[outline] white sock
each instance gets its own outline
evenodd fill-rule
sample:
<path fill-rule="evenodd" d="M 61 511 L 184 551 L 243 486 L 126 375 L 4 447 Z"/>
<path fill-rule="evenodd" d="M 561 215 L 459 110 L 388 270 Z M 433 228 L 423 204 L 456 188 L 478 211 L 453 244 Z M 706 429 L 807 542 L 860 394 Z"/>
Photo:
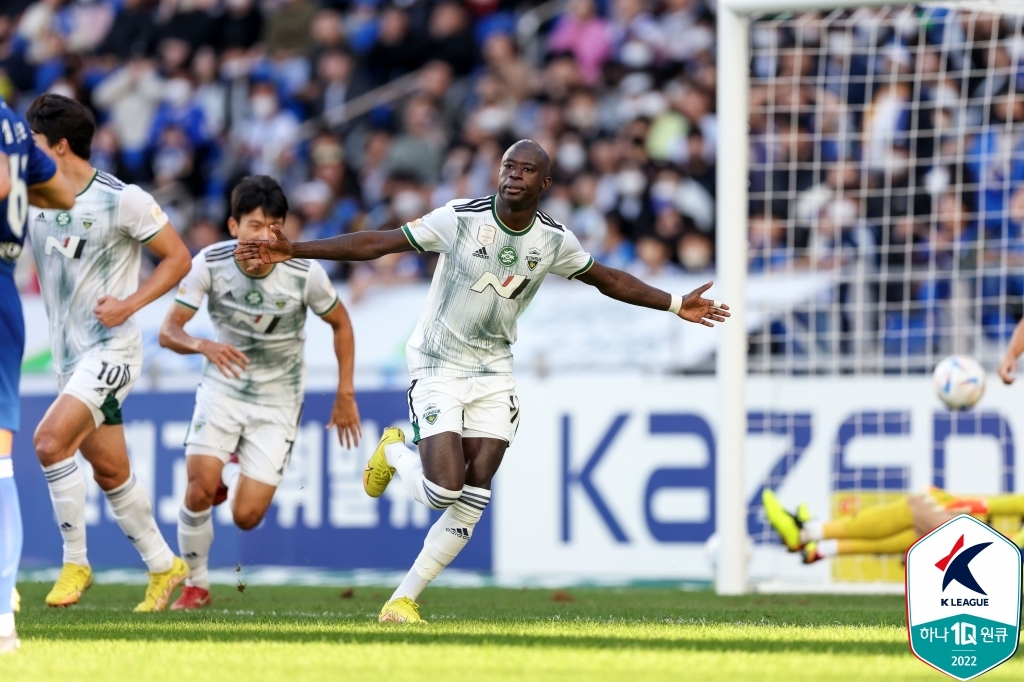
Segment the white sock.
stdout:
<path fill-rule="evenodd" d="M 433 509 L 440 510 L 448 508 L 459 499 L 461 491 L 452 491 L 441 487 L 427 480 L 423 474 L 422 463 L 419 453 L 408 448 L 402 443 L 393 443 L 385 446 L 385 456 L 390 466 L 396 468 L 404 487 L 415 500 Z"/>
<path fill-rule="evenodd" d="M 4 614 L 0 614 L 0 638 L 4 638 L 9 637 L 14 634 L 15 626 L 14 613 L 6 613 Z"/>
<path fill-rule="evenodd" d="M 804 543 L 822 540 L 823 530 L 823 522 L 818 520 L 812 520 L 810 521 L 804 522 L 800 531 L 800 540 Z"/>
<path fill-rule="evenodd" d="M 56 518 L 63 541 L 63 563 L 69 563 L 88 567 L 89 563 L 87 556 L 85 510 L 87 492 L 86 481 L 73 457 L 49 466 L 42 467 L 47 483 Z"/>
<path fill-rule="evenodd" d="M 111 505 L 114 517 L 122 531 L 135 547 L 146 564 L 150 573 L 162 573 L 171 569 L 173 565 L 174 554 L 160 532 L 153 515 L 153 506 L 145 490 L 138 483 L 134 473 L 130 473 L 128 480 L 123 484 L 111 490 L 104 492 Z"/>
<path fill-rule="evenodd" d="M 829 539 L 818 541 L 816 549 L 818 554 L 824 557 L 834 556 L 838 554 L 838 539 Z"/>
<path fill-rule="evenodd" d="M 424 546 L 406 577 L 392 596 L 392 599 L 407 597 L 415 601 L 423 590 L 455 558 L 468 542 L 490 499 L 491 491 L 471 486 L 465 486 L 458 501 L 447 509 L 437 522 L 429 529 Z"/>
<path fill-rule="evenodd" d="M 233 501 L 237 488 L 237 484 L 240 473 L 240 464 L 233 462 L 228 462 L 222 467 L 221 480 L 228 490 L 226 501 L 229 509 L 233 508 Z"/>
<path fill-rule="evenodd" d="M 214 525 L 212 519 L 212 509 L 196 512 L 189 510 L 183 505 L 179 512 L 177 528 L 179 549 L 182 557 L 188 564 L 190 568 L 190 577 L 186 582 L 191 585 L 203 588 L 208 590 L 210 586 L 208 572 L 209 551 L 214 537 Z"/>

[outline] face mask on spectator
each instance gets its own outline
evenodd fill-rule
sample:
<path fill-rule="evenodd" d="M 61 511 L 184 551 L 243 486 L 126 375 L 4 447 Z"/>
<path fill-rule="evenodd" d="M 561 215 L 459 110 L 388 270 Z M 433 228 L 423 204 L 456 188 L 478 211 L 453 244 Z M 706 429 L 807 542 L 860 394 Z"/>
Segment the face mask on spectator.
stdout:
<path fill-rule="evenodd" d="M 560 168 L 569 174 L 573 174 L 580 170 L 584 165 L 586 161 L 586 151 L 582 145 L 577 142 L 566 142 L 559 146 L 556 155 L 557 163 Z"/>
<path fill-rule="evenodd" d="M 710 265 L 711 253 L 706 241 L 702 240 L 684 238 L 680 243 L 679 251 L 678 255 L 680 262 L 687 271 L 692 272 L 703 271 Z"/>
<path fill-rule="evenodd" d="M 251 0 L 226 0 L 226 5 L 228 9 L 233 10 L 240 10 L 247 9 L 251 4 Z"/>
<path fill-rule="evenodd" d="M 632 197 L 636 197 L 641 195 L 646 187 L 647 183 L 646 177 L 642 171 L 635 169 L 622 170 L 618 175 L 618 184 L 620 193 L 625 196 Z"/>
<path fill-rule="evenodd" d="M 676 182 L 667 179 L 659 180 L 652 184 L 650 195 L 655 212 L 659 212 L 662 208 L 674 205 L 678 186 Z"/>
<path fill-rule="evenodd" d="M 277 109 L 277 102 L 274 96 L 266 94 L 262 94 L 251 97 L 250 105 L 254 116 L 260 119 L 266 119 L 273 115 Z"/>
<path fill-rule="evenodd" d="M 190 82 L 185 79 L 177 78 L 169 81 L 164 85 L 164 99 L 174 106 L 179 107 L 186 105 L 191 97 L 192 93 L 192 87 Z"/>
<path fill-rule="evenodd" d="M 189 153 L 186 151 L 177 147 L 166 147 L 159 150 L 155 155 L 153 163 L 154 174 L 158 177 L 171 178 L 176 178 L 181 175 L 188 161 Z"/>
<path fill-rule="evenodd" d="M 70 98 L 75 98 L 75 94 L 73 89 L 65 83 L 56 83 L 49 88 L 48 92 Z"/>

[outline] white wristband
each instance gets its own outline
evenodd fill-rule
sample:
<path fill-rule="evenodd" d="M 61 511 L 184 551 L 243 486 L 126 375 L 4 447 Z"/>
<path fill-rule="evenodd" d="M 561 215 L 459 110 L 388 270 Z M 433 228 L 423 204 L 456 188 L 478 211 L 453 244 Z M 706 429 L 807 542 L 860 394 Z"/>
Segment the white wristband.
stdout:
<path fill-rule="evenodd" d="M 672 295 L 670 305 L 667 311 L 677 316 L 680 310 L 683 300 L 682 296 L 678 295 Z"/>

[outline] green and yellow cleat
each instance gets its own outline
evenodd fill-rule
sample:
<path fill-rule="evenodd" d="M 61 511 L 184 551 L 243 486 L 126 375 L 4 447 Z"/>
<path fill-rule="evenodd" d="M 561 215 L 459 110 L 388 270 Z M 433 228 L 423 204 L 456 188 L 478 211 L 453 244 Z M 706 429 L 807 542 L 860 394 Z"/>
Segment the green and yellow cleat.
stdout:
<path fill-rule="evenodd" d="M 812 541 L 807 543 L 802 549 L 803 561 L 804 564 L 811 564 L 824 559 L 825 557 L 820 554 L 817 550 L 817 542 Z"/>
<path fill-rule="evenodd" d="M 396 469 L 389 466 L 384 452 L 386 446 L 395 443 L 405 443 L 405 437 L 401 429 L 394 427 L 384 428 L 379 444 L 367 464 L 363 474 L 363 486 L 366 493 L 372 497 L 380 497 L 384 492 L 393 478 Z"/>
<path fill-rule="evenodd" d="M 415 602 L 407 597 L 401 597 L 401 598 L 390 600 L 383 607 L 378 620 L 382 623 L 401 623 L 405 624 L 418 623 L 426 624 L 427 622 L 420 617 L 419 612 L 419 605 Z"/>
<path fill-rule="evenodd" d="M 767 488 L 762 491 L 762 502 L 765 515 L 772 528 L 777 532 L 789 551 L 794 552 L 800 550 L 803 545 L 800 539 L 800 531 L 803 521 L 797 517 L 785 510 L 773 492 Z M 803 512 L 809 516 L 809 510 L 803 505 Z"/>
<path fill-rule="evenodd" d="M 189 575 L 189 567 L 183 560 L 175 556 L 171 569 L 161 573 L 149 573 L 149 581 L 144 600 L 133 609 L 136 612 L 156 612 L 165 610 L 176 587 L 184 582 Z"/>
<path fill-rule="evenodd" d="M 82 595 L 92 584 L 92 573 L 90 567 L 73 564 L 65 563 L 55 584 L 44 600 L 47 605 L 53 607 L 64 607 L 78 603 Z"/>

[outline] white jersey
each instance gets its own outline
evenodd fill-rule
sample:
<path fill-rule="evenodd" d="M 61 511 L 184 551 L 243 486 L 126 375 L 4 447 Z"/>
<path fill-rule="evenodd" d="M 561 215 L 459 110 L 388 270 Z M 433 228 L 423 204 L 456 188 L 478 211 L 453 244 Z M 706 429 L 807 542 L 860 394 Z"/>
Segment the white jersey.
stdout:
<path fill-rule="evenodd" d="M 412 378 L 443 377 L 464 377 L 511 374 L 513 361 L 510 347 L 516 340 L 516 321 L 532 300 L 546 274 L 552 273 L 571 279 L 584 273 L 593 265 L 593 259 L 569 230 L 539 210 L 527 230 L 515 233 L 502 224 L 494 209 L 495 196 L 470 201 L 456 200 L 401 228 L 417 252 L 431 251 L 441 253 L 433 278 L 425 308 L 407 346 L 407 360 Z"/>
<path fill-rule="evenodd" d="M 232 345 L 247 355 L 250 362 L 239 378 L 226 378 L 215 365 L 207 361 L 204 366 L 202 384 L 244 402 L 271 405 L 296 405 L 302 403 L 305 381 L 304 350 L 306 307 L 322 317 L 339 305 L 338 296 L 325 271 L 318 262 L 296 259 L 277 264 L 263 277 L 252 277 L 243 271 L 233 254 L 238 241 L 230 240 L 207 247 L 194 257 L 191 272 L 180 284 L 175 301 L 196 311 L 207 296 L 208 311 L 215 328 L 218 342 Z"/>
<path fill-rule="evenodd" d="M 98 349 L 113 357 L 141 354 L 141 335 L 133 317 L 118 327 L 106 328 L 93 313 L 98 301 L 104 295 L 123 300 L 135 292 L 138 286 L 142 244 L 152 239 L 168 222 L 168 218 L 150 194 L 135 185 L 126 185 L 107 173 L 97 171 L 89 185 L 78 195 L 71 211 L 30 207 L 29 220 L 31 243 L 42 294 L 49 319 L 49 333 L 55 371 L 62 376 L 72 372 L 85 354 Z"/>

